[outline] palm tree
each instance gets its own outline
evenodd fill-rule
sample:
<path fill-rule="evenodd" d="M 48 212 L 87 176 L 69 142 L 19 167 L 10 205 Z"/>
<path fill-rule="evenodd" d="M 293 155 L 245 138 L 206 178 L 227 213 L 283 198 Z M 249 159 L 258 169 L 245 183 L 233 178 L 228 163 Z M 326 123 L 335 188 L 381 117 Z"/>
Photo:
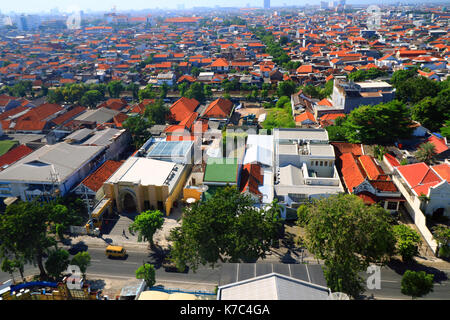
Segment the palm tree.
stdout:
<path fill-rule="evenodd" d="M 435 145 L 433 143 L 427 142 L 429 143 L 423 143 L 419 148 L 415 155 L 418 160 L 427 163 L 427 164 L 431 164 L 436 154 L 437 154 Z"/>

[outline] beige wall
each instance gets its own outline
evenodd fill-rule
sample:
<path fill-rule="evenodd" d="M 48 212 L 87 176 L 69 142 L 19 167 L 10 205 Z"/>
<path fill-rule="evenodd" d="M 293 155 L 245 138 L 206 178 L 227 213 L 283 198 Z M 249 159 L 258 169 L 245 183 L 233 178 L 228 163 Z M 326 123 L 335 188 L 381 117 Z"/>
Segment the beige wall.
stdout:
<path fill-rule="evenodd" d="M 141 212 L 145 210 L 144 202 L 149 201 L 150 206 L 153 206 L 156 210 L 158 207 L 158 201 L 162 202 L 165 207 L 167 217 L 169 215 L 173 205 L 173 202 L 178 199 L 185 185 L 188 176 L 190 172 L 190 166 L 186 166 L 183 172 L 180 176 L 173 189 L 171 194 L 169 194 L 169 188 L 167 185 L 159 186 L 152 185 L 148 186 L 144 186 L 126 183 L 110 184 L 104 183 L 104 192 L 107 197 L 115 200 L 116 206 L 120 213 L 123 209 L 122 203 L 123 199 L 123 195 L 128 191 L 132 191 L 134 193 L 136 201 L 137 211 Z"/>

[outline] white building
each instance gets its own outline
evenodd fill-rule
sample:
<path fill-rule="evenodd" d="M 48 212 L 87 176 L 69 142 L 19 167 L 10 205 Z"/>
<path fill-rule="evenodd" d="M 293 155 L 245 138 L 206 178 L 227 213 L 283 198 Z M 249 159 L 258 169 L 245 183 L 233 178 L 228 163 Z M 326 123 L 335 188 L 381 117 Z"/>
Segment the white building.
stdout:
<path fill-rule="evenodd" d="M 52 145 L 46 145 L 33 152 L 15 163 L 1 172 L 0 173 L 0 197 L 17 197 L 24 201 L 28 201 L 36 197 L 43 197 L 52 198 L 55 194 L 63 196 L 67 193 L 90 173 L 98 167 L 105 161 L 104 146 L 79 146 L 63 142 Z"/>
<path fill-rule="evenodd" d="M 292 212 L 301 204 L 318 198 L 325 197 L 335 194 L 344 192 L 335 164 L 335 155 L 334 148 L 328 144 L 328 132 L 324 129 L 274 129 L 275 156 L 275 183 L 274 190 L 279 202 L 283 209 L 282 217 L 286 219 L 288 211 Z"/>

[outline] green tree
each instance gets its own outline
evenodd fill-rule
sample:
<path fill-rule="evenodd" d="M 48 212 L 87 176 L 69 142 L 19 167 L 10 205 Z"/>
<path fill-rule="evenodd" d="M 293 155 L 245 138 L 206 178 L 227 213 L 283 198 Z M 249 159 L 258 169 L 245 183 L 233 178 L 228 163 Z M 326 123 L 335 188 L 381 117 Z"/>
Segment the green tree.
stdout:
<path fill-rule="evenodd" d="M 354 143 L 381 144 L 386 144 L 391 143 L 397 139 L 408 138 L 412 135 L 411 121 L 409 117 L 409 111 L 404 104 L 396 100 L 387 103 L 383 103 L 373 106 L 361 106 L 351 111 L 343 124 L 346 131 L 346 135 L 349 142 Z"/>
<path fill-rule="evenodd" d="M 160 87 L 160 97 L 161 99 L 165 99 L 167 95 L 169 88 L 168 84 L 164 82 Z"/>
<path fill-rule="evenodd" d="M 446 104 L 446 98 L 444 93 L 440 93 L 436 98 L 426 97 L 416 104 L 411 108 L 411 115 L 412 119 L 421 123 L 425 127 L 433 132 L 439 130 L 443 125 L 445 120 L 450 118 L 450 102 Z"/>
<path fill-rule="evenodd" d="M 80 252 L 79 252 L 72 258 L 71 263 L 73 265 L 77 265 L 82 273 L 84 278 L 86 277 L 86 275 L 87 267 L 90 266 L 91 262 L 91 257 L 89 253 L 90 252 L 84 251 Z"/>
<path fill-rule="evenodd" d="M 153 237 L 157 230 L 161 229 L 164 222 L 163 214 L 158 210 L 147 210 L 138 215 L 135 219 L 133 223 L 129 226 L 129 230 L 131 234 L 138 233 L 138 242 L 147 241 L 149 242 L 151 249 L 154 246 Z"/>
<path fill-rule="evenodd" d="M 45 278 L 47 275 L 43 262 L 43 257 L 50 247 L 54 246 L 56 242 L 54 238 L 48 236 L 47 231 L 47 208 L 38 202 L 20 202 L 7 207 L 5 213 L 0 215 L 0 251 L 3 257 L 9 254 L 16 256 L 22 256 L 24 261 L 37 264 L 40 271 L 41 278 Z"/>
<path fill-rule="evenodd" d="M 4 258 L 2 261 L 0 268 L 2 272 L 5 272 L 10 274 L 13 281 L 14 282 L 15 282 L 14 277 L 14 273 L 16 269 L 14 262 L 14 261 Z"/>
<path fill-rule="evenodd" d="M 127 118 L 123 123 L 123 127 L 129 131 L 131 135 L 132 139 L 133 146 L 138 149 L 151 137 L 151 133 L 148 130 L 153 124 L 148 120 L 140 115 L 136 115 Z"/>
<path fill-rule="evenodd" d="M 390 80 L 392 85 L 396 88 L 402 83 L 411 78 L 415 77 L 417 74 L 417 68 L 410 68 L 412 69 L 402 70 L 398 70 L 394 72 Z"/>
<path fill-rule="evenodd" d="M 300 205 L 297 209 L 297 215 L 298 219 L 297 220 L 297 224 L 302 227 L 306 227 L 308 223 L 310 218 L 310 215 L 309 206 L 304 204 L 302 205 Z"/>
<path fill-rule="evenodd" d="M 48 91 L 47 100 L 50 103 L 61 103 L 65 101 L 64 99 L 64 95 L 63 95 L 61 90 L 59 89 L 53 89 L 55 90 L 50 90 Z"/>
<path fill-rule="evenodd" d="M 143 101 L 145 99 L 155 99 L 157 95 L 152 85 L 150 84 L 143 88 L 145 89 L 139 90 L 138 95 L 139 101 Z"/>
<path fill-rule="evenodd" d="M 376 68 L 369 68 L 371 69 L 363 70 L 359 70 L 348 75 L 348 79 L 350 79 L 356 82 L 369 80 L 374 79 L 388 75 L 386 71 Z"/>
<path fill-rule="evenodd" d="M 434 274 L 428 274 L 423 271 L 417 271 L 407 270 L 403 275 L 401 283 L 401 293 L 405 295 L 411 296 L 413 298 L 421 297 L 433 291 L 433 286 Z"/>
<path fill-rule="evenodd" d="M 413 256 L 417 254 L 418 250 L 418 246 L 421 242 L 420 235 L 416 231 L 409 227 L 405 225 L 397 225 L 393 227 L 393 228 L 396 239 L 396 247 L 397 251 L 401 256 L 403 261 L 410 261 L 413 257 Z"/>
<path fill-rule="evenodd" d="M 438 242 L 439 246 L 439 257 L 446 258 L 450 257 L 450 228 L 449 226 L 440 224 L 441 225 L 434 226 L 433 229 L 433 238 Z"/>
<path fill-rule="evenodd" d="M 282 81 L 278 83 L 277 92 L 277 94 L 279 97 L 286 96 L 290 97 L 296 90 L 296 85 L 293 81 L 289 80 L 290 81 Z"/>
<path fill-rule="evenodd" d="M 67 268 L 69 264 L 69 254 L 66 250 L 62 249 L 51 250 L 50 252 L 47 259 L 45 263 L 45 266 L 49 275 L 55 279 L 59 278 L 62 272 L 63 272 L 68 269 Z"/>
<path fill-rule="evenodd" d="M 151 288 L 155 283 L 155 269 L 153 265 L 151 264 L 144 264 L 137 269 L 135 273 L 136 273 L 136 278 L 139 279 L 143 279 L 145 282 L 148 288 Z"/>
<path fill-rule="evenodd" d="M 188 83 L 184 82 L 182 83 L 178 86 L 178 87 L 180 94 L 180 96 L 185 96 L 186 92 L 187 91 L 189 87 Z"/>
<path fill-rule="evenodd" d="M 384 156 L 387 152 L 386 148 L 384 146 L 376 145 L 374 147 L 374 155 L 379 161 L 383 161 L 383 158 Z"/>
<path fill-rule="evenodd" d="M 440 130 L 441 134 L 449 139 L 450 139 L 450 120 L 446 120 L 445 124 L 444 125 Z"/>
<path fill-rule="evenodd" d="M 428 164 L 432 163 L 434 158 L 437 154 L 435 145 L 431 142 L 427 142 L 420 145 L 418 149 L 415 154 L 415 156 L 420 162 L 424 162 Z"/>
<path fill-rule="evenodd" d="M 80 101 L 80 104 L 83 105 L 93 108 L 103 99 L 103 96 L 101 92 L 97 90 L 89 90 L 84 93 Z"/>
<path fill-rule="evenodd" d="M 434 97 L 438 94 L 439 90 L 439 86 L 437 82 L 421 76 L 417 77 L 410 78 L 403 82 L 399 83 L 396 89 L 396 98 L 404 102 L 417 103 L 426 97 Z"/>
<path fill-rule="evenodd" d="M 251 197 L 240 193 L 235 187 L 228 186 L 220 189 L 210 198 L 203 202 L 194 203 L 191 207 L 184 209 L 182 224 L 172 230 L 170 236 L 173 246 L 170 257 L 180 271 L 188 266 L 195 272 L 199 265 L 209 264 L 214 267 L 218 260 L 223 262 L 254 261 L 259 258 L 264 258 L 272 242 L 278 238 L 278 234 L 281 223 L 278 206 L 274 203 L 266 210 L 260 209 L 253 206 L 254 202 Z"/>
<path fill-rule="evenodd" d="M 128 85 L 127 85 L 125 89 L 128 91 L 132 92 L 132 95 L 134 100 L 138 100 L 139 98 L 138 93 L 139 95 L 139 85 L 133 82 Z"/>
<path fill-rule="evenodd" d="M 165 124 L 166 120 L 170 113 L 170 111 L 166 106 L 165 108 L 164 104 L 162 100 L 158 100 L 153 103 L 147 106 L 145 110 L 144 115 L 148 119 L 150 123 L 161 124 Z"/>
<path fill-rule="evenodd" d="M 279 98 L 279 99 L 276 103 L 276 108 L 285 108 L 283 109 L 291 110 L 291 101 L 290 97 L 286 96 L 283 96 Z"/>
<path fill-rule="evenodd" d="M 306 243 L 308 250 L 318 258 L 325 260 L 324 275 L 331 290 L 345 293 L 356 298 L 364 291 L 361 278 L 358 273 L 366 270 L 369 265 L 375 263 L 385 263 L 394 252 L 395 240 L 388 212 L 377 205 L 367 207 L 360 198 L 354 195 L 340 194 L 314 201 L 309 208 L 309 221 L 306 227 Z"/>
<path fill-rule="evenodd" d="M 122 81 L 118 80 L 113 80 L 115 81 L 110 81 L 107 85 L 107 90 L 111 98 L 118 98 L 120 97 L 120 93 L 125 89 L 124 84 L 123 86 Z"/>
<path fill-rule="evenodd" d="M 193 66 L 195 67 L 192 67 L 191 71 L 191 75 L 194 77 L 198 77 L 201 71 L 201 69 L 198 69 L 200 68 Z"/>
<path fill-rule="evenodd" d="M 347 134 L 346 129 L 342 126 L 334 125 L 330 125 L 332 126 L 326 126 L 325 129 L 327 130 L 329 138 L 329 141 L 347 141 L 347 137 L 346 139 Z"/>
<path fill-rule="evenodd" d="M 32 82 L 30 81 L 20 81 L 14 85 L 11 89 L 11 94 L 16 97 L 24 97 L 29 93 L 31 93 L 32 89 Z"/>
<path fill-rule="evenodd" d="M 205 98 L 205 96 L 203 88 L 203 84 L 199 82 L 193 82 L 195 83 L 191 84 L 189 88 L 186 92 L 186 97 L 191 99 L 193 98 L 200 102 L 204 102 Z"/>

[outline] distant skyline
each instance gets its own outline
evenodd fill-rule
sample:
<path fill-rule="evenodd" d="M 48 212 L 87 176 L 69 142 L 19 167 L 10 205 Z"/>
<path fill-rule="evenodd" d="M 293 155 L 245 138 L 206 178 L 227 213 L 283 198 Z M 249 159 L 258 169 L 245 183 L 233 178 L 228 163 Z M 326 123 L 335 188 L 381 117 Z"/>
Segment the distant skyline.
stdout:
<path fill-rule="evenodd" d="M 247 7 L 247 3 L 251 7 L 263 7 L 264 0 L 197 0 L 193 1 L 181 0 L 167 0 L 163 1 L 147 0 L 50 0 L 23 0 L 7 1 L 3 0 L 0 9 L 0 13 L 7 13 L 11 12 L 22 13 L 37 13 L 48 12 L 55 8 L 62 12 L 71 12 L 75 10 L 94 11 L 109 11 L 114 5 L 118 11 L 123 11 L 162 8 L 172 9 L 176 9 L 183 4 L 186 10 L 194 6 L 199 6 L 212 7 L 216 6 L 227 7 Z M 390 0 L 386 1 L 364 0 L 347 0 L 347 4 L 392 3 L 398 2 L 405 3 L 442 3 L 446 1 L 415 0 L 405 1 Z M 271 7 L 284 6 L 303 5 L 307 3 L 311 5 L 319 5 L 321 0 L 271 0 Z"/>

